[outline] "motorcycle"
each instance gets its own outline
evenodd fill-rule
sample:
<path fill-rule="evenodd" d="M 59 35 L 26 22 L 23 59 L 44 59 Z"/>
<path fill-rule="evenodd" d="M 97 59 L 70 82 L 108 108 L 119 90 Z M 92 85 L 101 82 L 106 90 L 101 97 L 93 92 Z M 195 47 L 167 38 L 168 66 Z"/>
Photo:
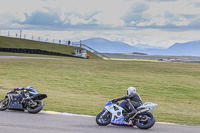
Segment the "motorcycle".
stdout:
<path fill-rule="evenodd" d="M 96 123 L 101 126 L 105 126 L 111 123 L 113 125 L 128 126 L 132 126 L 132 127 L 136 125 L 138 128 L 143 129 L 148 129 L 152 127 L 155 123 L 155 116 L 151 113 L 150 112 L 154 110 L 158 105 L 150 102 L 147 102 L 137 108 L 137 112 L 131 117 L 129 119 L 127 123 L 124 119 L 127 114 L 131 112 L 128 108 L 124 103 L 127 102 L 131 102 L 128 100 L 126 100 L 120 103 L 116 102 L 117 103 L 112 103 L 111 100 L 105 105 L 103 111 L 99 113 L 96 117 Z"/>
<path fill-rule="evenodd" d="M 43 108 L 44 107 L 44 103 L 41 100 L 48 97 L 47 96 L 46 94 L 42 94 L 34 93 L 36 94 L 29 93 L 31 92 L 27 90 L 23 90 L 19 93 L 13 90 L 11 91 L 9 91 L 5 97 L 5 99 L 1 100 L 0 103 L 0 111 L 3 111 L 7 109 L 16 110 L 26 110 L 30 113 L 36 113 L 40 112 Z"/>

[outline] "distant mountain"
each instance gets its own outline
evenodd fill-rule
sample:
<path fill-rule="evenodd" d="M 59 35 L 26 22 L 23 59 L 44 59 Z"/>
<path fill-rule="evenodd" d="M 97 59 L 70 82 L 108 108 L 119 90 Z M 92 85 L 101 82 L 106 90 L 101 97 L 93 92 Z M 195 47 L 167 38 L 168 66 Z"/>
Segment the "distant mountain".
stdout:
<path fill-rule="evenodd" d="M 137 48 L 134 47 L 122 42 L 112 41 L 106 40 L 108 39 L 100 38 L 93 38 L 86 40 L 82 41 L 82 43 L 98 51 L 99 52 L 104 53 L 108 52 L 106 53 L 131 53 L 138 50 L 137 49 Z"/>
<path fill-rule="evenodd" d="M 114 41 L 110 41 L 106 39 L 102 38 L 93 38 L 86 40 L 82 41 L 82 43 L 96 50 L 101 53 L 129 53 L 138 52 L 145 53 L 151 55 L 175 55 L 182 56 L 180 55 L 189 56 L 200 56 L 200 40 L 183 43 L 176 43 L 167 49 L 153 48 L 148 48 L 142 49 L 142 47 L 146 47 L 148 45 L 142 45 L 141 47 L 137 45 L 137 47 L 131 46 L 125 43 L 121 42 Z M 141 48 L 138 48 L 139 47 Z"/>
<path fill-rule="evenodd" d="M 194 41 L 183 43 L 176 43 L 167 49 L 165 54 L 170 55 L 185 55 L 196 56 L 200 56 L 200 40 L 196 40 L 198 41 Z"/>

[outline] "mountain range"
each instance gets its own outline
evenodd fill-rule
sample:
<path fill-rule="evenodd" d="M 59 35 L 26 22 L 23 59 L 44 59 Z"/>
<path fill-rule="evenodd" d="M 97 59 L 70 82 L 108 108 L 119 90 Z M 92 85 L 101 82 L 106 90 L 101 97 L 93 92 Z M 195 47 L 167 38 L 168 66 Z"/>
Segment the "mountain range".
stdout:
<path fill-rule="evenodd" d="M 92 39 L 83 40 L 82 43 L 92 48 L 101 53 L 135 53 L 133 52 L 145 53 L 149 55 L 166 55 L 185 56 L 200 56 L 200 40 L 183 43 L 176 43 L 168 48 L 167 49 L 155 48 L 144 48 L 148 46 L 144 45 L 137 45 L 137 47 L 131 46 L 125 43 L 116 41 L 112 41 L 102 38 L 90 38 Z"/>

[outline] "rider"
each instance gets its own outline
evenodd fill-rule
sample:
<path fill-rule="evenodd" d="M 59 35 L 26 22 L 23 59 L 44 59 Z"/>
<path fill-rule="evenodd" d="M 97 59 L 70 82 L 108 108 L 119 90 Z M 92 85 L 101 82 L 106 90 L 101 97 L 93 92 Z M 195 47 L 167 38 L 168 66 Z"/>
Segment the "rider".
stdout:
<path fill-rule="evenodd" d="M 32 94 L 36 94 L 37 93 L 32 86 L 29 86 L 25 88 L 24 87 L 18 88 L 14 88 L 14 91 L 21 91 L 22 90 L 27 91 Z"/>
<path fill-rule="evenodd" d="M 130 102 L 126 101 L 123 103 L 132 111 L 126 115 L 128 116 L 125 116 L 125 121 L 128 122 L 129 118 L 134 115 L 137 111 L 138 110 L 134 109 L 142 105 L 143 103 L 138 93 L 136 93 L 136 88 L 134 87 L 129 87 L 127 90 L 127 95 L 120 98 L 116 98 L 112 100 L 113 103 L 117 103 L 116 102 L 121 100 L 130 99 Z"/>

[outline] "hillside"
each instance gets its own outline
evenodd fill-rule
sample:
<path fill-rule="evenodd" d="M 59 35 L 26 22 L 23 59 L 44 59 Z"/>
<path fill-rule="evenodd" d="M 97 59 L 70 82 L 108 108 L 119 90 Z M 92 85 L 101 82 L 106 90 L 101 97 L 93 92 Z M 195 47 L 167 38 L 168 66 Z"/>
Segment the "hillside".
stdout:
<path fill-rule="evenodd" d="M 175 55 L 189 55 L 196 56 L 200 56 L 200 51 L 199 53 L 200 49 L 200 40 L 196 41 L 194 41 L 183 43 L 176 43 L 170 47 L 166 50 L 166 54 Z"/>
<path fill-rule="evenodd" d="M 107 40 L 108 39 L 100 38 L 93 38 L 86 40 L 82 41 L 83 43 L 92 48 L 97 50 L 98 52 L 107 53 L 132 53 L 133 51 L 137 51 L 138 49 L 125 43 L 121 42 L 119 42 L 115 41 L 115 42 Z"/>
<path fill-rule="evenodd" d="M 0 36 L 0 47 L 3 48 L 20 48 L 37 49 L 44 50 L 53 52 L 57 52 L 65 54 L 73 55 L 75 47 L 76 48 L 78 47 L 69 46 L 61 44 L 57 44 L 53 43 L 42 42 L 30 40 L 16 38 L 6 37 Z M 100 59 L 99 57 L 94 54 L 90 52 L 89 51 L 90 58 L 95 59 Z"/>

